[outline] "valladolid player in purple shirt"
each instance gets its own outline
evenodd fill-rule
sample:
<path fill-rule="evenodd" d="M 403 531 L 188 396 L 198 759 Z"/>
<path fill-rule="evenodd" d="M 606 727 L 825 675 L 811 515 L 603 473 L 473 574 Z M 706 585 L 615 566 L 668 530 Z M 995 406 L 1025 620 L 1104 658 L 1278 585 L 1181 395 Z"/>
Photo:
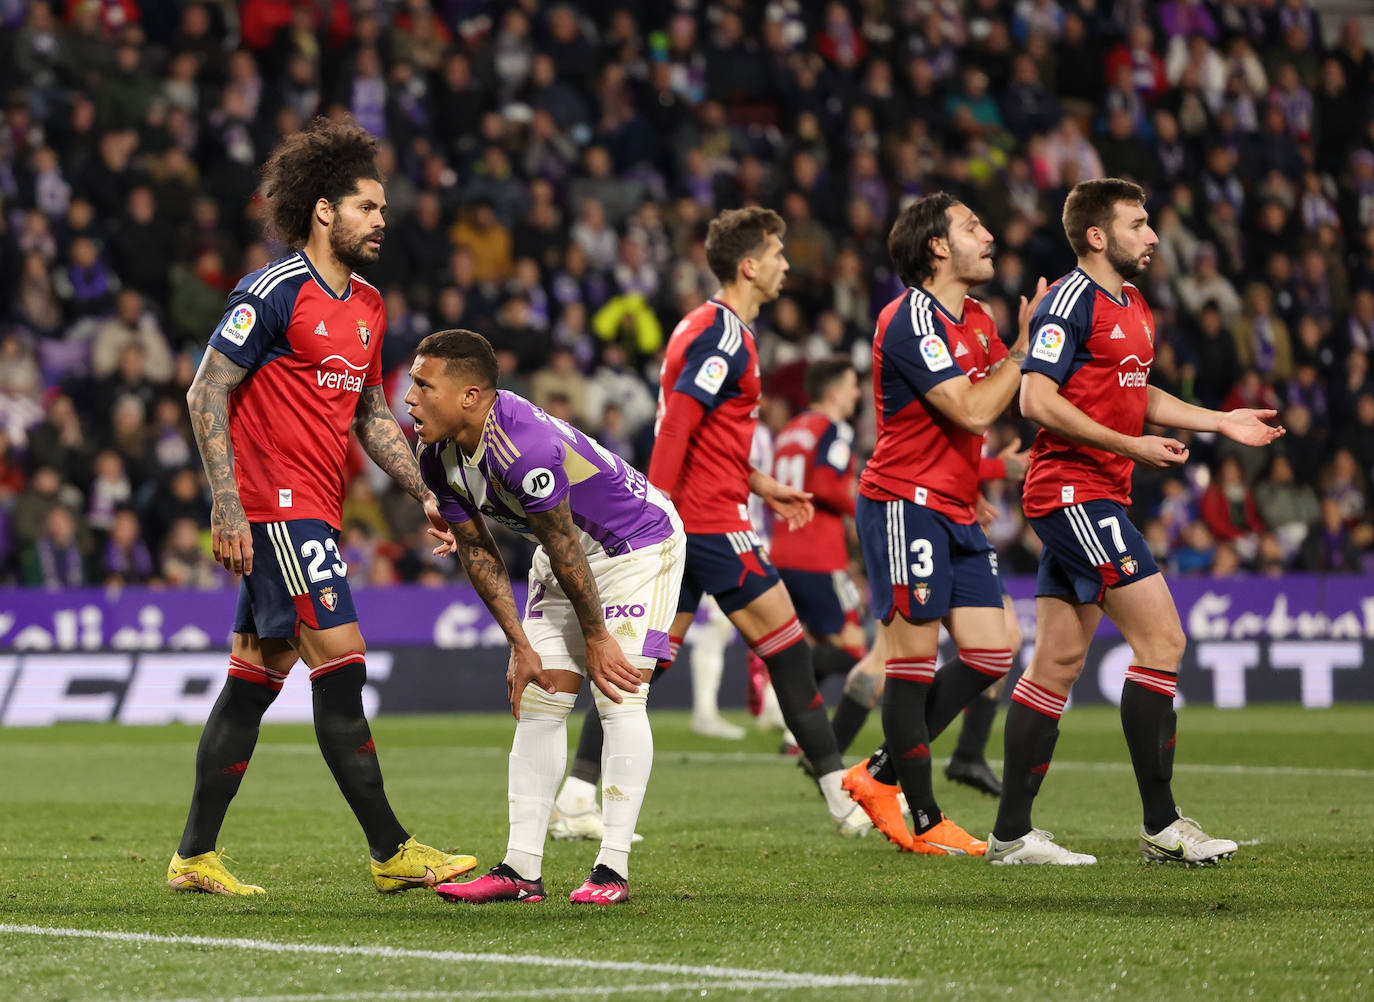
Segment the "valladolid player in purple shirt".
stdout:
<path fill-rule="evenodd" d="M 542 855 L 554 797 L 567 760 L 566 720 L 585 676 L 589 675 L 605 735 L 604 767 L 605 833 L 590 878 L 569 896 L 573 903 L 616 904 L 628 901 L 628 854 L 652 765 L 653 743 L 645 706 L 648 684 L 657 660 L 668 657 L 668 629 L 676 610 L 685 550 L 683 526 L 671 502 L 642 475 L 592 439 L 513 393 L 496 390 L 497 362 L 488 340 L 472 331 L 450 330 L 429 335 L 418 347 L 406 401 L 420 441 L 420 470 L 448 524 L 430 530 L 441 542 L 435 553 L 459 553 L 471 582 L 509 639 L 512 651 L 507 677 L 511 704 L 517 723 L 509 764 L 509 839 L 505 860 L 477 880 L 436 886 L 446 900 L 476 902 L 543 900 Z M 516 608 L 509 578 L 484 519 L 491 519 L 537 542 L 523 621 Z"/>

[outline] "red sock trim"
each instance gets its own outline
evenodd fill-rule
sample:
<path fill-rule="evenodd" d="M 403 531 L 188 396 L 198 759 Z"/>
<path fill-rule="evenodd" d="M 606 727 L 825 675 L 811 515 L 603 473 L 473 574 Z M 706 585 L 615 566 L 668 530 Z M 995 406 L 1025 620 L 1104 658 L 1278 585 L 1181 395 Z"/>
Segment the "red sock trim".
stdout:
<path fill-rule="evenodd" d="M 900 679 L 930 685 L 934 679 L 936 668 L 936 657 L 930 657 L 926 658 L 909 658 L 889 659 L 885 661 L 885 673 L 888 678 Z"/>
<path fill-rule="evenodd" d="M 1176 695 L 1177 683 L 1177 673 L 1133 665 L 1128 668 L 1125 677 L 1125 682 L 1136 684 L 1146 689 L 1172 698 Z"/>
<path fill-rule="evenodd" d="M 750 644 L 753 650 L 762 660 L 771 657 L 796 643 L 804 640 L 804 631 L 799 621 L 794 615 L 788 622 Z"/>
<path fill-rule="evenodd" d="M 959 649 L 959 658 L 969 667 L 992 678 L 1001 678 L 1009 672 L 1014 658 L 1011 649 Z"/>
<path fill-rule="evenodd" d="M 1067 696 L 1061 696 L 1037 684 L 1022 676 L 1017 682 L 1011 695 L 1011 699 L 1056 720 L 1060 719 L 1067 701 Z"/>
<path fill-rule="evenodd" d="M 265 667 L 256 665 L 232 655 L 229 658 L 229 665 L 228 674 L 233 677 L 262 686 L 279 693 L 283 686 L 285 676 L 278 678 L 269 673 Z"/>
<path fill-rule="evenodd" d="M 330 673 L 350 664 L 365 664 L 365 654 L 361 652 L 349 652 L 315 666 L 311 671 L 309 676 L 312 681 L 323 675 Z"/>

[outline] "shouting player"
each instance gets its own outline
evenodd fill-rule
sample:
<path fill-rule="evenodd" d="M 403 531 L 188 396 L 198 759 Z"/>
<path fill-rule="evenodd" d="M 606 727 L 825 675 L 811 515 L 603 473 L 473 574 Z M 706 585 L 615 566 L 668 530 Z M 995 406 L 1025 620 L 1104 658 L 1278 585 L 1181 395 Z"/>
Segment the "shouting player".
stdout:
<path fill-rule="evenodd" d="M 881 831 L 904 850 L 935 855 L 981 855 L 987 847 L 941 813 L 933 793 L 929 744 L 971 700 L 1009 671 L 1012 657 L 995 554 L 976 518 L 983 435 L 1014 397 L 1027 346 L 1031 312 L 1045 291 L 1041 280 L 1034 303 L 1022 300 L 1016 341 L 1008 353 L 984 307 L 967 293 L 993 276 L 992 236 L 969 207 L 941 191 L 911 204 L 899 216 L 888 238 L 891 257 L 908 289 L 880 312 L 874 340 L 874 393 L 878 435 L 874 453 L 861 478 L 856 520 L 868 574 L 885 671 L 882 720 L 888 753 L 851 768 L 844 783 Z M 938 640 L 942 619 L 958 649 L 958 657 L 936 671 Z M 897 804 L 895 778 L 910 807 L 914 831 L 907 828 Z"/>
<path fill-rule="evenodd" d="M 435 553 L 458 552 L 471 582 L 509 639 L 512 651 L 508 673 L 509 697 L 517 723 L 509 764 L 509 839 L 505 860 L 476 881 L 438 884 L 437 891 L 448 900 L 476 903 L 543 900 L 542 856 L 552 805 L 567 756 L 566 720 L 585 676 L 590 678 L 605 737 L 606 805 L 602 845 L 589 879 L 570 895 L 574 903 L 617 904 L 628 901 L 628 853 L 652 765 L 653 740 L 646 712 L 647 689 L 656 661 L 668 657 L 668 632 L 681 582 L 685 542 L 680 521 L 671 503 L 639 473 L 593 440 L 514 394 L 497 390 L 498 364 L 488 340 L 471 331 L 451 330 L 429 335 L 418 347 L 406 401 L 421 443 L 420 466 L 452 533 Z M 537 541 L 524 622 L 517 613 L 507 572 L 483 516 Z"/>
<path fill-rule="evenodd" d="M 243 574 L 233 628 L 229 677 L 205 724 L 196 759 L 196 782 L 182 841 L 167 870 L 172 888 L 245 896 L 264 892 L 231 876 L 214 848 L 223 818 L 249 764 L 263 717 L 298 658 L 309 666 L 315 728 L 320 749 L 369 843 L 373 883 L 383 893 L 436 883 L 474 868 L 474 857 L 448 855 L 414 841 L 391 811 L 363 705 L 365 649 L 339 548 L 345 460 L 350 426 L 371 458 L 414 498 L 433 510 L 434 497 L 421 480 L 418 464 L 384 397 L 380 359 L 386 319 L 381 295 L 352 271 L 377 260 L 383 239 L 385 198 L 372 138 L 358 126 L 317 120 L 308 130 L 286 138 L 267 161 L 263 187 L 271 223 L 285 242 L 300 249 L 239 281 L 187 395 L 192 423 L 213 496 L 211 519 L 214 553 L 228 570 Z"/>
<path fill-rule="evenodd" d="M 841 789 L 842 763 L 813 672 L 811 652 L 793 604 L 749 519 L 747 504 L 750 492 L 762 497 L 776 516 L 796 528 L 809 522 L 814 512 L 809 493 L 783 484 L 749 464 L 749 456 L 761 390 L 757 351 L 751 326 L 762 305 L 777 299 L 788 269 L 783 250 L 784 221 L 772 210 L 753 207 L 723 212 L 710 223 L 706 246 L 709 267 L 722 284 L 718 293 L 680 321 L 670 337 L 661 377 L 657 431 L 648 479 L 664 490 L 676 505 L 687 531 L 686 567 L 670 640 L 670 657 L 675 656 L 703 594 L 711 594 L 768 669 L 786 724 L 812 764 L 836 830 L 845 835 L 865 835 L 870 825 Z M 578 771 L 593 774 L 601 754 L 585 737 L 578 745 Z"/>
<path fill-rule="evenodd" d="M 1173 599 L 1144 538 L 1127 517 L 1134 464 L 1163 469 L 1185 463 L 1189 451 L 1176 439 L 1143 434 L 1145 424 L 1219 433 L 1248 446 L 1267 445 L 1284 432 L 1265 423 L 1275 411 L 1241 409 L 1223 413 L 1190 405 L 1147 383 L 1154 356 L 1154 320 L 1138 289 L 1128 281 L 1145 271 L 1157 243 L 1138 184 L 1118 179 L 1097 179 L 1076 184 L 1065 204 L 1062 224 L 1079 264 L 1055 284 L 1035 314 L 1033 347 L 1022 371 L 1021 412 L 1042 426 L 1034 439 L 1023 497 L 1024 512 L 1043 544 L 1037 580 L 1035 653 L 1027 670 L 1014 687 L 1004 736 L 1004 789 L 987 856 L 990 863 L 1094 864 L 1094 856 L 1068 851 L 1030 823 L 1032 803 L 1049 765 L 1066 699 L 1082 669 L 1088 645 L 1104 613 L 1119 629 L 1134 653 L 1120 700 L 1121 719 L 1144 809 L 1138 844 L 1147 859 L 1202 864 L 1233 855 L 1237 843 L 1212 837 L 1178 811 L 1170 788 L 1177 730 L 1173 706 L 1178 671 L 1186 641 Z"/>

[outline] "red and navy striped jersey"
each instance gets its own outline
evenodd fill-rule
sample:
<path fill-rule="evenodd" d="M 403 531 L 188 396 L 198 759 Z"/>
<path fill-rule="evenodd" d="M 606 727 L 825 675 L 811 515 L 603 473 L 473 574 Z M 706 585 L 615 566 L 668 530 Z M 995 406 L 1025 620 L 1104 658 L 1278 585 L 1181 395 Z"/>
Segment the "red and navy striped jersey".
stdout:
<path fill-rule="evenodd" d="M 1125 282 L 1119 301 L 1077 268 L 1052 286 L 1032 318 L 1032 342 L 1022 371 L 1043 373 L 1059 384 L 1059 394 L 1096 422 L 1125 435 L 1140 436 L 1144 427 L 1149 372 L 1154 359 L 1152 314 L 1137 287 Z M 1086 500 L 1107 499 L 1130 505 L 1133 461 L 1118 454 L 1064 439 L 1041 427 L 1033 441 L 1023 493 L 1023 509 L 1033 518 Z"/>
<path fill-rule="evenodd" d="M 881 311 L 875 332 L 873 373 L 877 438 L 874 452 L 860 480 L 860 493 L 876 501 L 900 499 L 928 507 L 963 525 L 974 523 L 982 436 L 965 430 L 925 400 L 925 395 L 939 383 L 966 374 L 974 384 L 987 377 L 990 367 L 1008 354 L 991 318 L 981 303 L 971 297 L 965 297 L 962 317 L 954 317 L 921 288 L 910 288 Z"/>
<path fill-rule="evenodd" d="M 363 387 L 381 385 L 381 346 L 385 331 L 385 308 L 379 291 L 354 274 L 344 296 L 336 296 L 303 253 L 298 251 L 243 278 L 229 297 L 226 311 L 208 344 L 250 372 L 229 397 L 229 416 L 235 475 L 248 521 L 263 522 L 316 518 L 340 529 L 348 435 Z"/>
<path fill-rule="evenodd" d="M 840 571 L 848 568 L 848 547 L 846 542 L 844 518 L 854 514 L 855 460 L 853 449 L 854 430 L 847 422 L 834 422 L 823 413 L 808 411 L 793 418 L 778 437 L 772 469 L 774 477 L 784 485 L 812 492 L 815 511 L 814 519 L 801 530 L 790 530 L 784 520 L 775 521 L 770 551 L 774 564 L 781 568 L 820 572 Z"/>
<path fill-rule="evenodd" d="M 728 306 L 712 298 L 685 316 L 671 334 L 661 375 L 656 428 L 661 424 L 669 393 L 684 392 L 703 404 L 707 412 L 688 445 L 677 495 L 671 498 L 688 533 L 721 533 L 751 529 L 748 510 L 751 441 L 758 414 L 761 383 L 754 333 Z"/>

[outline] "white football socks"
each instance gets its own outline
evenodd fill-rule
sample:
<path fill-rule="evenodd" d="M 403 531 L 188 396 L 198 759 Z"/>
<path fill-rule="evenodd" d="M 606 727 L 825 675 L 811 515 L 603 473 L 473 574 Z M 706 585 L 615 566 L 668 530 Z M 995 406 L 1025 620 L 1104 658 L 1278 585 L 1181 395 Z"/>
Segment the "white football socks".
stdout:
<path fill-rule="evenodd" d="M 602 767 L 602 807 L 604 834 L 596 864 L 608 866 L 623 878 L 628 878 L 628 859 L 635 827 L 643 802 L 653 761 L 653 738 L 646 710 L 649 685 L 643 682 L 636 693 L 622 692 L 623 701 L 618 704 L 605 697 L 598 688 L 593 690 L 605 736 Z"/>
<path fill-rule="evenodd" d="M 718 697 L 725 664 L 725 651 L 735 627 L 722 615 L 692 627 L 693 641 L 691 648 L 690 663 L 693 692 L 693 715 L 695 719 L 704 720 L 720 718 Z"/>
<path fill-rule="evenodd" d="M 565 815 L 576 815 L 583 814 L 597 807 L 596 792 L 596 785 L 570 774 L 564 781 L 555 802 L 558 809 Z"/>
<path fill-rule="evenodd" d="M 567 753 L 566 721 L 576 699 L 575 693 L 548 693 L 531 683 L 523 693 L 508 769 L 509 820 L 510 828 L 507 851 L 504 861 L 524 879 L 535 880 L 542 876 L 542 855 L 555 793 L 565 768 Z"/>
<path fill-rule="evenodd" d="M 825 798 L 830 815 L 834 818 L 844 818 L 854 809 L 854 803 L 843 789 L 841 785 L 843 770 L 837 770 L 820 777 L 818 781 L 821 791 Z"/>

